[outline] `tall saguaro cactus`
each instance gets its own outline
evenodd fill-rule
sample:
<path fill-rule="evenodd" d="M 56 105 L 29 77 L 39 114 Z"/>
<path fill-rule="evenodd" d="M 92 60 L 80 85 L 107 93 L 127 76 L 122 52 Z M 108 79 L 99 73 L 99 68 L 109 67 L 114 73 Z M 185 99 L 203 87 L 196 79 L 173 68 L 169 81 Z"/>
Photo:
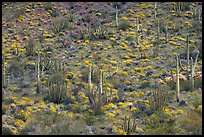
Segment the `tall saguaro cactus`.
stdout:
<path fill-rule="evenodd" d="M 100 94 L 103 94 L 103 70 L 101 68 L 100 73 Z"/>
<path fill-rule="evenodd" d="M 119 24 L 118 17 L 118 8 L 116 4 L 116 24 L 117 28 Z"/>
<path fill-rule="evenodd" d="M 165 38 L 167 44 L 168 41 L 168 27 L 166 25 L 165 30 Z"/>
<path fill-rule="evenodd" d="M 179 102 L 180 98 L 180 89 L 179 76 L 179 62 L 178 55 L 176 55 L 176 101 Z"/>
<path fill-rule="evenodd" d="M 159 23 L 160 23 L 158 19 L 158 21 L 157 31 L 158 41 L 160 38 L 160 27 Z"/>
<path fill-rule="evenodd" d="M 38 53 L 37 62 L 37 92 L 38 94 L 41 90 L 41 85 L 40 72 L 40 50 L 38 49 L 37 55 Z"/>
<path fill-rule="evenodd" d="M 157 17 L 157 2 L 155 2 L 154 11 L 154 16 L 156 20 Z"/>

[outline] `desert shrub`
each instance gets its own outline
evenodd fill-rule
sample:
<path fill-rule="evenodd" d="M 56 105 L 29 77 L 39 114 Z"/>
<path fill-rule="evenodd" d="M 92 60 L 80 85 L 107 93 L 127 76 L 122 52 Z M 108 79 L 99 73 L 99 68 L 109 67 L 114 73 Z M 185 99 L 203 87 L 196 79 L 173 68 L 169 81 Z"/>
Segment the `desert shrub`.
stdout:
<path fill-rule="evenodd" d="M 56 17 L 52 19 L 52 29 L 53 33 L 57 34 L 58 33 L 66 30 L 71 28 L 72 27 L 72 23 L 68 21 L 68 18 L 66 17 Z"/>
<path fill-rule="evenodd" d="M 180 81 L 180 91 L 190 91 L 191 90 L 191 86 L 190 81 L 186 80 L 184 81 Z"/>
<path fill-rule="evenodd" d="M 26 55 L 29 56 L 33 56 L 36 52 L 36 42 L 33 38 L 29 38 L 27 42 L 25 47 L 26 49 Z"/>
<path fill-rule="evenodd" d="M 133 41 L 134 39 L 134 37 L 133 36 L 130 36 L 126 37 L 126 40 L 129 41 Z"/>
<path fill-rule="evenodd" d="M 2 135 L 14 135 L 12 132 L 12 127 L 9 125 L 3 125 L 2 128 Z"/>
<path fill-rule="evenodd" d="M 128 21 L 123 21 L 119 23 L 118 29 L 121 30 L 125 31 L 129 28 L 130 24 Z"/>
<path fill-rule="evenodd" d="M 167 84 L 170 88 L 172 90 L 176 89 L 176 81 L 175 83 L 172 79 L 171 81 L 168 81 Z"/>
<path fill-rule="evenodd" d="M 150 117 L 146 117 L 145 122 L 147 126 L 147 130 L 146 134 L 151 135 L 172 135 L 176 133 L 176 129 L 174 128 L 175 122 L 176 121 L 173 117 L 166 114 L 160 111 L 161 112 L 156 112 L 156 113 L 151 115 Z"/>
<path fill-rule="evenodd" d="M 14 14 L 15 12 L 14 17 L 15 19 L 16 17 L 16 19 L 20 17 L 20 16 L 24 14 L 24 9 L 22 8 L 19 8 L 15 9 L 15 10 Z"/>
<path fill-rule="evenodd" d="M 16 19 L 20 17 L 20 16 L 24 14 L 24 9 L 22 8 L 12 8 L 12 9 L 6 12 L 2 12 L 4 13 L 2 14 L 5 19 L 6 17 L 7 21 L 8 22 L 9 22 L 15 18 Z"/>
<path fill-rule="evenodd" d="M 21 132 L 22 135 L 29 135 L 27 134 L 36 135 L 81 135 L 79 134 L 84 135 L 89 134 L 87 131 L 86 124 L 84 120 L 80 118 L 71 117 L 63 116 L 65 115 L 52 114 L 48 114 L 41 112 L 39 112 L 35 115 L 33 115 L 32 119 L 30 119 L 28 123 L 24 129 Z"/>
<path fill-rule="evenodd" d="M 190 113 L 186 113 L 186 115 L 185 115 L 178 120 L 178 124 L 180 128 L 184 130 L 184 134 L 189 135 L 202 135 L 202 116 L 201 116 L 195 112 L 188 112 Z"/>
<path fill-rule="evenodd" d="M 10 63 L 10 67 L 8 68 L 8 72 L 10 72 L 10 75 L 11 73 L 14 77 L 15 78 L 22 76 L 22 75 L 24 72 L 24 66 L 22 62 L 17 58 L 13 58 L 15 59 L 12 59 Z"/>
<path fill-rule="evenodd" d="M 50 2 L 45 2 L 44 5 L 45 10 L 48 11 L 48 10 L 52 10 L 52 3 Z"/>
<path fill-rule="evenodd" d="M 200 105 L 202 105 L 202 97 L 196 96 L 194 96 L 192 102 L 193 106 L 196 108 Z"/>
<path fill-rule="evenodd" d="M 21 112 L 22 111 L 19 110 L 15 111 L 14 115 L 16 119 L 19 119 L 24 121 L 24 123 L 27 119 L 25 113 L 21 113 Z"/>
<path fill-rule="evenodd" d="M 93 125 L 96 121 L 96 116 L 94 116 L 94 115 L 89 113 L 85 113 L 84 118 L 85 121 L 88 126 Z"/>
<path fill-rule="evenodd" d="M 202 78 L 198 79 L 195 79 L 194 82 L 194 87 L 195 89 L 202 88 Z"/>

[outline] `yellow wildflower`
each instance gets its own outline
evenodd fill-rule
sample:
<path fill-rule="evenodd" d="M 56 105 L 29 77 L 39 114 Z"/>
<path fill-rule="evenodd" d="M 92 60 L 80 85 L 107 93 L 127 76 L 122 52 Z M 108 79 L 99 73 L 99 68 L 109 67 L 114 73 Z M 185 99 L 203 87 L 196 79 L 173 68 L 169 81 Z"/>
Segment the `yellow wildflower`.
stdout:
<path fill-rule="evenodd" d="M 185 112 L 182 110 L 178 110 L 176 111 L 179 116 L 181 114 Z"/>
<path fill-rule="evenodd" d="M 56 112 L 56 108 L 52 107 L 50 109 L 51 112 Z"/>

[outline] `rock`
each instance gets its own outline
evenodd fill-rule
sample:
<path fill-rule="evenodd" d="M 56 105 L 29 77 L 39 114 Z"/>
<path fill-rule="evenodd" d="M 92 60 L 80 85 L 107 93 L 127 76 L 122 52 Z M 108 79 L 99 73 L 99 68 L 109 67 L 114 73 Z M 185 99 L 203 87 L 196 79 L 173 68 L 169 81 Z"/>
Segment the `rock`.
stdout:
<path fill-rule="evenodd" d="M 179 103 L 179 106 L 187 106 L 186 102 L 183 100 L 182 99 Z"/>
<path fill-rule="evenodd" d="M 106 128 L 109 133 L 113 133 L 113 131 L 112 127 L 108 127 Z"/>

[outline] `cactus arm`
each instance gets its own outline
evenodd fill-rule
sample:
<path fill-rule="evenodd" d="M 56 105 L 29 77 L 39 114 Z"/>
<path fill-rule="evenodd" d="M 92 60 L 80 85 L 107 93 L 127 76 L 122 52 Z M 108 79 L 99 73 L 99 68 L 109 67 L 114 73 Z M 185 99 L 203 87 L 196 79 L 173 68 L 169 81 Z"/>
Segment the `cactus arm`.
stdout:
<path fill-rule="evenodd" d="M 186 71 L 182 65 L 180 57 L 180 55 L 178 55 L 178 59 L 179 67 L 180 67 L 182 71 Z"/>
<path fill-rule="evenodd" d="M 199 54 L 200 53 L 197 53 L 195 61 L 193 68 L 194 71 L 197 63 L 197 62 Z"/>

